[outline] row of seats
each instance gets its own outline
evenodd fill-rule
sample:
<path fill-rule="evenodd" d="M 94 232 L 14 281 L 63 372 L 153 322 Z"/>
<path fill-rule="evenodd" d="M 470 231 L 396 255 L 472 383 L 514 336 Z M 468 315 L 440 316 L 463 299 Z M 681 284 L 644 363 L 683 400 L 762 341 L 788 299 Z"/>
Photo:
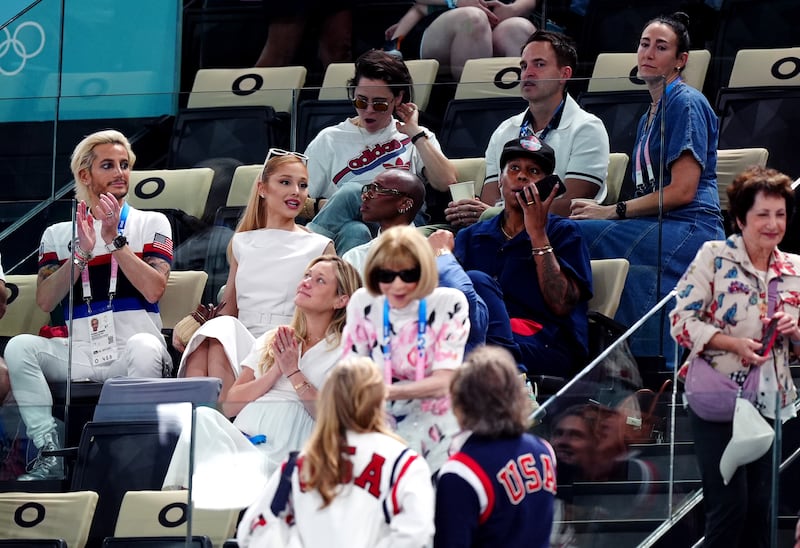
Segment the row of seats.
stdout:
<path fill-rule="evenodd" d="M 50 323 L 50 315 L 41 310 L 36 303 L 37 274 L 20 275 L 6 275 L 6 286 L 9 293 L 6 313 L 0 320 L 0 337 L 9 338 L 22 333 L 38 334 L 41 327 Z M 159 303 L 164 330 L 172 329 L 179 320 L 194 310 L 202 295 L 208 276 L 204 271 L 178 271 L 172 270 L 170 274 L 165 292 Z"/>
<path fill-rule="evenodd" d="M 353 73 L 353 63 L 330 64 L 317 98 L 294 103 L 305 73 L 302 67 L 243 69 L 209 69 L 198 71 L 187 108 L 178 114 L 169 165 L 173 167 L 190 167 L 207 158 L 232 156 L 245 163 L 259 163 L 265 149 L 277 145 L 286 145 L 286 140 L 275 135 L 276 125 L 269 121 L 279 112 L 291 116 L 293 133 L 292 147 L 302 151 L 319 131 L 353 114 L 352 106 L 346 96 L 346 83 Z M 800 94 L 800 47 L 767 50 L 742 50 L 738 52 L 728 87 L 721 90 L 714 102 L 720 114 L 720 148 L 764 147 L 777 152 L 776 141 L 789 141 L 798 125 Z M 491 134 L 501 121 L 524 110 L 526 103 L 519 95 L 519 57 L 469 59 L 455 91 L 442 116 L 438 136 L 446 156 L 454 158 L 482 156 Z M 602 118 L 609 132 L 612 151 L 629 153 L 633 146 L 636 126 L 650 99 L 644 82 L 636 78 L 636 53 L 605 53 L 598 56 L 587 90 L 578 97 L 579 105 Z M 415 99 L 424 113 L 427 107 L 439 63 L 434 60 L 408 61 L 415 83 Z M 707 50 L 692 51 L 683 77 L 689 85 L 702 89 L 712 57 Z M 800 174 L 800 169 L 792 155 L 773 152 L 772 166 L 791 174 Z M 248 116 L 248 110 L 267 108 L 271 114 L 254 118 Z M 251 126 L 254 131 L 245 131 L 242 124 Z"/>

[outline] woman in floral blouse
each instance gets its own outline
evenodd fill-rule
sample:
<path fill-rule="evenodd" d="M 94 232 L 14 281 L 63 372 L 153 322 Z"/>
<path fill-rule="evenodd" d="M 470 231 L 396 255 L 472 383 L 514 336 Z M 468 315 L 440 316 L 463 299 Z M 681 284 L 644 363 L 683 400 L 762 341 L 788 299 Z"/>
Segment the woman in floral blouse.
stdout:
<path fill-rule="evenodd" d="M 355 355 L 371 357 L 382 369 L 388 389 L 389 411 L 397 431 L 416 451 L 425 457 L 434 473 L 444 463 L 452 437 L 459 429 L 451 410 L 448 392 L 453 370 L 462 364 L 464 348 L 469 330 L 468 307 L 465 295 L 457 289 L 437 287 L 438 274 L 433 250 L 426 240 L 413 226 L 401 226 L 385 230 L 371 248 L 364 267 L 364 287 L 354 293 L 347 307 L 347 319 L 342 339 L 344 358 Z"/>
<path fill-rule="evenodd" d="M 777 247 L 783 237 L 794 206 L 794 196 L 789 177 L 772 169 L 753 167 L 740 174 L 728 188 L 729 208 L 735 234 L 724 241 L 712 241 L 705 243 L 677 286 L 678 300 L 671 314 L 672 334 L 680 345 L 690 349 L 689 359 L 699 356 L 723 374 L 743 385 L 751 366 L 759 368 L 760 382 L 755 407 L 768 419 L 775 419 L 775 397 L 780 398 L 782 421 L 794 416 L 793 403 L 797 396 L 788 365 L 790 351 L 800 352 L 800 257 L 780 251 Z M 769 533 L 771 450 L 756 461 L 738 469 L 728 485 L 723 484 L 718 462 L 732 434 L 732 422 L 712 422 L 699 418 L 690 408 L 689 413 L 703 484 L 706 511 L 705 546 L 766 546 Z M 778 337 L 771 351 L 762 356 L 762 339 L 771 318 L 776 318 Z M 775 299 L 771 314 L 768 300 L 771 292 Z"/>

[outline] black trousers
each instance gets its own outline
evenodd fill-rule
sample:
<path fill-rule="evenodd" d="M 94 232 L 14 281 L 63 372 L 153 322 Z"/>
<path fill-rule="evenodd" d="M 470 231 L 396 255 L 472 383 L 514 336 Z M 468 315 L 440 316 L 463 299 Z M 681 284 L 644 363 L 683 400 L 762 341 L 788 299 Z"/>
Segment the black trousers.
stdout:
<path fill-rule="evenodd" d="M 702 419 L 689 410 L 690 422 L 703 486 L 705 511 L 705 535 L 704 548 L 730 548 L 739 546 L 750 548 L 767 547 L 769 543 L 770 490 L 772 473 L 772 449 L 755 462 L 738 468 L 728 485 L 724 485 L 719 466 L 719 461 L 732 435 L 732 422 L 722 423 L 710 422 Z"/>

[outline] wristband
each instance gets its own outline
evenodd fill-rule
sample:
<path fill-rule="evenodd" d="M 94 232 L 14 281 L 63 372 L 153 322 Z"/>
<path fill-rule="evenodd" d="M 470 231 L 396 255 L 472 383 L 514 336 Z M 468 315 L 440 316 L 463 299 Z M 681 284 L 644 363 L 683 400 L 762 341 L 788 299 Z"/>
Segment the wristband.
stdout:
<path fill-rule="evenodd" d="M 300 372 L 300 370 L 298 369 L 286 376 L 287 379 L 292 377 L 294 375 Z"/>
<path fill-rule="evenodd" d="M 549 245 L 546 246 L 532 249 L 532 255 L 537 256 L 542 256 L 551 253 L 555 252 L 554 251 L 553 247 Z"/>
<path fill-rule="evenodd" d="M 417 141 L 423 137 L 427 139 L 428 138 L 427 133 L 423 130 L 418 133 L 411 138 L 411 143 L 415 145 Z"/>

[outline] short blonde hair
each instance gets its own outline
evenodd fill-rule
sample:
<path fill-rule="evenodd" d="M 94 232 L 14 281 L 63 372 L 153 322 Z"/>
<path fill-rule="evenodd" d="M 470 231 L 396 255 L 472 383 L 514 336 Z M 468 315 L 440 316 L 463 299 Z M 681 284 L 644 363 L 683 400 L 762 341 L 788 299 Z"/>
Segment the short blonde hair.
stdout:
<path fill-rule="evenodd" d="M 75 196 L 78 201 L 84 201 L 88 203 L 89 199 L 88 188 L 80 182 L 80 172 L 84 169 L 91 169 L 92 164 L 96 158 L 94 150 L 98 145 L 107 144 L 117 144 L 121 145 L 127 150 L 129 167 L 132 170 L 135 163 L 136 157 L 127 138 L 121 132 L 111 129 L 107 129 L 90 134 L 80 141 L 72 153 L 70 166 L 75 182 Z"/>
<path fill-rule="evenodd" d="M 378 270 L 403 262 L 411 262 L 420 267 L 421 275 L 417 286 L 410 296 L 415 299 L 420 299 L 430 294 L 438 285 L 438 270 L 433 250 L 424 236 L 413 226 L 396 226 L 382 232 L 370 249 L 367 256 L 364 269 L 366 289 L 374 296 L 381 294 L 378 278 Z"/>

